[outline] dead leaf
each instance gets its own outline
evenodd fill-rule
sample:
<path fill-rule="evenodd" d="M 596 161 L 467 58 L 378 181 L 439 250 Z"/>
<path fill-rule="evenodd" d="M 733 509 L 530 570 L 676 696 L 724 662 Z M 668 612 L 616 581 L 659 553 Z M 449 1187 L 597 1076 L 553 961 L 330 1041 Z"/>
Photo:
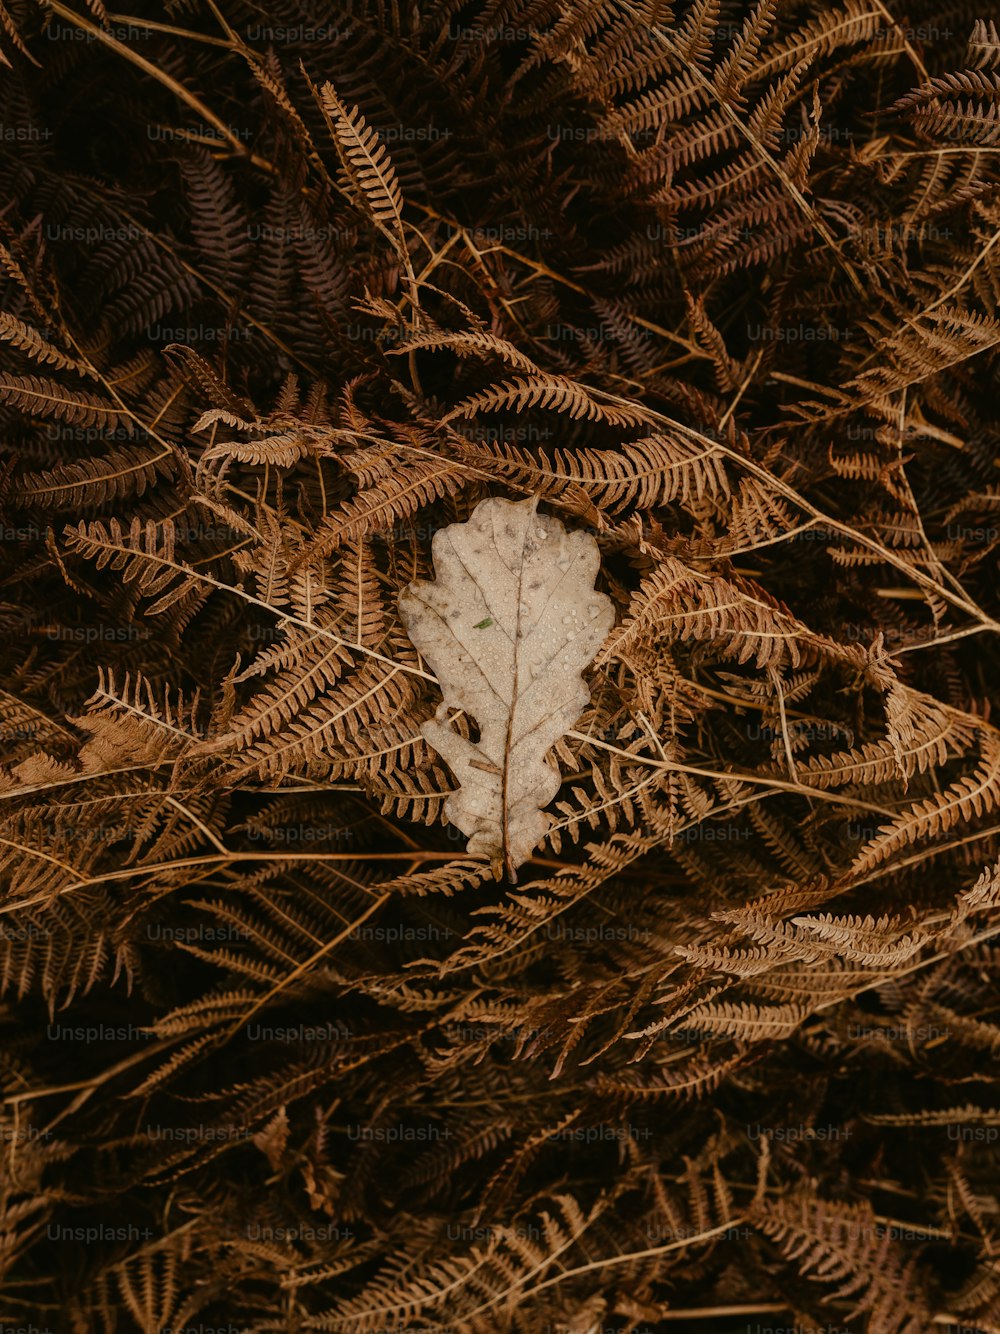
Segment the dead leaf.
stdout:
<path fill-rule="evenodd" d="M 545 836 L 549 821 L 543 810 L 559 789 L 559 770 L 546 756 L 579 718 L 590 696 L 581 674 L 615 622 L 611 599 L 593 589 L 601 558 L 595 538 L 582 531 L 568 531 L 557 518 L 536 514 L 537 496 L 518 503 L 494 497 L 480 503 L 467 523 L 452 524 L 436 533 L 432 544 L 436 581 L 411 583 L 399 597 L 399 609 L 410 638 L 436 673 L 444 698 L 434 718 L 423 725 L 421 733 L 449 765 L 462 786 L 445 801 L 446 817 L 469 837 L 468 853 L 490 857 L 496 875 L 505 866 L 510 879 Z M 461 709 L 480 726 L 479 742 L 464 739 L 445 717 L 449 709 Z"/>

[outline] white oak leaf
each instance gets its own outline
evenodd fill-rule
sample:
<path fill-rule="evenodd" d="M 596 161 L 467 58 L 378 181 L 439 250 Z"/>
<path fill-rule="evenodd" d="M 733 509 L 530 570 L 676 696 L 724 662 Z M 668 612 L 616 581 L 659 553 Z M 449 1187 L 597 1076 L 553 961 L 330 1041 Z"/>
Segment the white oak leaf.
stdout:
<path fill-rule="evenodd" d="M 449 525 L 435 534 L 432 547 L 436 580 L 412 582 L 399 596 L 399 611 L 410 638 L 436 673 L 444 698 L 435 715 L 421 729 L 426 740 L 445 759 L 461 786 L 445 802 L 446 817 L 469 837 L 468 853 L 489 857 L 497 877 L 505 867 L 510 880 L 546 835 L 550 819 L 543 811 L 559 790 L 559 771 L 547 754 L 579 718 L 590 696 L 581 674 L 614 624 L 612 600 L 593 589 L 601 558 L 596 540 L 584 531 L 568 531 L 558 519 L 536 513 L 537 496 L 517 503 L 494 497 L 481 502 L 467 522 Z M 462 710 L 479 725 L 479 741 L 469 741 L 445 718 L 450 709 Z"/>

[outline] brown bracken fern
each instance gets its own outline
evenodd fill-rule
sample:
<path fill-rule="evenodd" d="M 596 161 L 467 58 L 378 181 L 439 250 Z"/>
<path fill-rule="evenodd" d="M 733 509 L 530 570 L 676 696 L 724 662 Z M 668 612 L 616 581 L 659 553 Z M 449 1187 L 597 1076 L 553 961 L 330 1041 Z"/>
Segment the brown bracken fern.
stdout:
<path fill-rule="evenodd" d="M 60 1333 L 236 1329 L 251 1334 L 557 1334 L 843 1330 L 856 1334 L 999 1333 L 1000 733 L 996 725 L 1000 528 L 1000 34 L 986 6 L 890 0 L 627 0 L 253 6 L 242 0 L 178 0 L 110 14 L 99 0 L 0 4 L 0 960 L 2 1019 L 0 1310 L 5 1325 Z M 433 535 L 469 521 L 483 506 L 529 510 L 599 553 L 596 589 L 610 629 L 582 669 L 587 699 L 540 760 L 558 787 L 511 884 L 448 818 L 457 775 L 430 743 L 443 686 L 400 612 L 400 594 L 433 583 Z M 482 742 L 475 713 L 449 700 L 436 724 L 468 755 Z"/>

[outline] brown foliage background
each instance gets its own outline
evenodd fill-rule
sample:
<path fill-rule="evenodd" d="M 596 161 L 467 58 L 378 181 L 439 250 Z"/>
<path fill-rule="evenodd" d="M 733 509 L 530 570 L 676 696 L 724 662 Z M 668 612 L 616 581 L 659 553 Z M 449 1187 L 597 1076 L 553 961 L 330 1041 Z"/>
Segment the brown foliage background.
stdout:
<path fill-rule="evenodd" d="M 142 0 L 131 15 L 7 0 L 0 12 L 0 787 L 3 1321 L 55 1331 L 542 1331 L 837 1329 L 882 1334 L 1000 1330 L 996 1098 L 1000 739 L 989 714 L 997 643 L 1000 37 L 985 8 L 892 0 L 667 6 L 648 0 L 350 6 Z M 587 674 L 593 701 L 555 753 L 564 777 L 547 840 L 510 886 L 469 856 L 441 813 L 452 775 L 419 734 L 440 693 L 399 623 L 398 591 L 431 573 L 430 538 L 489 495 L 523 498 L 596 535 L 617 624 Z"/>

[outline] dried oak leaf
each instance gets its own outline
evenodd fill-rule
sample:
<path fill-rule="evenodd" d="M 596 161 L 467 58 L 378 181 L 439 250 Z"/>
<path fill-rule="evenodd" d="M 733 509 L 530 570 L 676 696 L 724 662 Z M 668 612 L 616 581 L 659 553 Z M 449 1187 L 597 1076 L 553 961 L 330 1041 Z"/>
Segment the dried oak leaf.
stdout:
<path fill-rule="evenodd" d="M 435 533 L 432 546 L 436 581 L 411 583 L 399 596 L 399 610 L 410 638 L 436 673 L 444 697 L 433 719 L 423 724 L 422 735 L 445 760 L 462 786 L 445 801 L 445 815 L 468 837 L 467 852 L 488 857 L 498 878 L 504 866 L 510 879 L 545 836 L 550 819 L 542 811 L 559 789 L 559 771 L 547 754 L 577 721 L 590 696 L 581 675 L 615 622 L 611 599 L 593 589 L 601 557 L 596 540 L 584 531 L 568 531 L 557 518 L 536 514 L 537 496 L 519 503 L 490 497 L 479 504 L 468 522 L 453 524 Z M 450 708 L 462 710 L 479 724 L 479 742 L 468 741 L 444 718 Z"/>

